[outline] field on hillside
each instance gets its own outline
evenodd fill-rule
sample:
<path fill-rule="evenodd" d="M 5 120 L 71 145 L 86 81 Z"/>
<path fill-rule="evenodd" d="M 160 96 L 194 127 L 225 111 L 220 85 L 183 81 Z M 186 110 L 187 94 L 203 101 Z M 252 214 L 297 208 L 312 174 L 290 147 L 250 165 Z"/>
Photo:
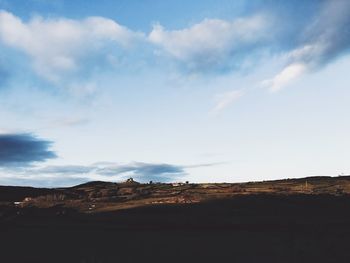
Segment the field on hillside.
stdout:
<path fill-rule="evenodd" d="M 317 195 L 322 194 L 341 195 L 350 193 L 350 177 L 345 176 L 343 177 L 312 177 L 300 179 L 292 179 L 272 181 L 240 183 L 197 184 L 183 183 L 165 184 L 159 183 L 143 184 L 132 181 L 119 183 L 103 182 L 91 182 L 69 188 L 46 189 L 42 189 L 0 186 L 0 204 L 11 206 L 15 206 L 19 209 L 29 207 L 47 208 L 56 206 L 63 208 L 69 208 L 88 213 L 116 210 L 148 205 L 197 203 L 211 200 L 232 198 L 238 195 L 265 194 L 280 195 L 293 195 L 298 194 Z"/>

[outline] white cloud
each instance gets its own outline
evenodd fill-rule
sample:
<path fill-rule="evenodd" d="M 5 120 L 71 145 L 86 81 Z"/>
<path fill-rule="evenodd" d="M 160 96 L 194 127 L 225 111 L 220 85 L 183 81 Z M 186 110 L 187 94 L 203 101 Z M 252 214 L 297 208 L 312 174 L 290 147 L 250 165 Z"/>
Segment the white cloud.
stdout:
<path fill-rule="evenodd" d="M 212 110 L 211 113 L 213 114 L 217 114 L 221 112 L 221 111 L 229 106 L 233 103 L 238 99 L 244 95 L 243 91 L 241 90 L 234 90 L 232 91 L 217 95 L 217 102 L 215 106 Z"/>
<path fill-rule="evenodd" d="M 280 90 L 285 87 L 293 81 L 297 79 L 303 74 L 307 71 L 307 67 L 305 64 L 299 63 L 293 63 L 295 64 L 291 64 L 286 67 L 279 73 L 274 77 L 272 79 L 268 79 L 261 82 L 262 87 L 266 87 L 267 88 L 272 92 L 276 92 Z"/>
<path fill-rule="evenodd" d="M 237 19 L 233 21 L 228 21 L 217 19 L 206 19 L 201 22 L 190 27 L 180 30 L 174 30 L 170 31 L 165 29 L 159 24 L 155 25 L 148 37 L 149 41 L 163 49 L 165 53 L 178 60 L 184 62 L 191 69 L 213 68 L 227 63 L 230 58 L 242 55 L 238 53 L 254 49 L 254 45 L 267 38 L 266 30 L 268 24 L 266 18 L 262 16 L 253 16 L 253 17 Z"/>
<path fill-rule="evenodd" d="M 78 20 L 63 18 L 50 18 L 34 17 L 26 22 L 8 12 L 0 10 L 0 42 L 25 53 L 30 57 L 37 74 L 62 86 L 79 97 L 81 93 L 90 95 L 94 93 L 96 82 L 90 73 L 99 74 L 99 65 L 95 67 L 100 62 L 109 64 L 113 67 L 125 68 L 125 61 L 133 60 L 133 66 L 137 64 L 143 67 L 152 63 L 154 57 L 149 56 L 149 46 L 138 47 L 131 56 L 127 56 L 124 49 L 135 43 L 146 41 L 153 47 L 156 54 L 170 59 L 165 62 L 175 61 L 181 63 L 181 68 L 190 72 L 192 76 L 201 77 L 203 72 L 208 73 L 220 74 L 239 69 L 251 69 L 264 54 L 268 54 L 265 58 L 280 52 L 287 54 L 282 59 L 285 65 L 283 70 L 269 80 L 263 81 L 263 85 L 274 91 L 281 89 L 306 71 L 312 71 L 330 62 L 350 49 L 350 35 L 348 29 L 350 25 L 350 2 L 346 0 L 334 0 L 317 3 L 310 14 L 300 28 L 294 28 L 300 23 L 293 24 L 293 19 L 299 19 L 298 14 L 294 14 L 290 17 L 282 17 L 282 13 L 275 13 L 274 9 L 263 11 L 268 13 L 230 20 L 214 19 L 207 19 L 188 27 L 177 30 L 171 30 L 156 24 L 146 38 L 144 33 L 134 32 L 110 19 L 101 17 L 90 17 Z M 110 44 L 121 49 L 115 48 L 111 52 Z M 289 32 L 287 24 L 293 29 Z M 92 60 L 83 60 L 87 57 Z"/>
<path fill-rule="evenodd" d="M 142 37 L 142 34 L 136 33 L 120 25 L 113 20 L 100 17 L 91 17 L 81 20 L 75 20 L 63 18 L 45 19 L 36 16 L 27 22 L 23 22 L 20 18 L 6 11 L 0 11 L 0 41 L 9 46 L 20 50 L 28 55 L 32 58 L 34 69 L 40 75 L 51 81 L 59 81 L 61 74 L 76 70 L 80 67 L 79 63 L 79 59 L 91 52 L 99 49 L 107 42 L 111 42 L 120 46 L 125 47 L 129 46 L 135 39 Z"/>

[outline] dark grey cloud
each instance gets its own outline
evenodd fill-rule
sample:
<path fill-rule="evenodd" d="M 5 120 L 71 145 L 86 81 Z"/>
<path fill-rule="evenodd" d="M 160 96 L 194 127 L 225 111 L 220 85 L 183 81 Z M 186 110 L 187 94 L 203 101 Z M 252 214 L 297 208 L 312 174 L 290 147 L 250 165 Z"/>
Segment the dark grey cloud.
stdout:
<path fill-rule="evenodd" d="M 258 0 L 252 2 L 250 8 L 250 12 L 261 12 L 267 14 L 272 20 L 269 33 L 272 36 L 263 48 L 267 48 L 274 52 L 291 52 L 296 51 L 291 57 L 290 63 L 305 63 L 312 68 L 316 69 L 325 65 L 350 50 L 350 1 L 346 0 L 310 0 L 306 1 L 292 0 L 287 1 L 283 0 Z"/>
<path fill-rule="evenodd" d="M 25 166 L 29 165 L 34 162 L 39 162 L 56 157 L 56 155 L 53 151 L 49 150 L 52 142 L 38 138 L 31 134 L 0 134 L 0 167 L 18 167 Z"/>
<path fill-rule="evenodd" d="M 174 165 L 170 164 L 157 164 L 137 162 L 127 164 L 103 163 L 84 166 L 74 165 L 48 166 L 27 171 L 27 173 L 45 175 L 54 175 L 62 178 L 67 176 L 68 180 L 71 176 L 85 176 L 89 173 L 92 179 L 97 176 L 104 176 L 107 181 L 109 177 L 113 180 L 123 180 L 129 177 L 132 177 L 136 180 L 141 182 L 154 181 L 166 182 L 175 180 L 185 175 L 185 166 Z"/>
<path fill-rule="evenodd" d="M 346 0 L 330 0 L 290 1 L 272 0 L 266 2 L 266 6 L 261 9 L 263 12 L 270 13 L 273 20 L 272 27 L 270 31 L 272 41 L 268 43 L 267 47 L 271 54 L 278 55 L 284 65 L 281 71 L 277 73 L 274 77 L 261 81 L 260 85 L 274 92 L 279 90 L 300 77 L 305 74 L 316 71 L 331 63 L 339 57 L 349 53 L 350 49 L 350 1 Z M 260 1 L 260 7 L 264 2 Z"/>
<path fill-rule="evenodd" d="M 307 28 L 306 28 L 301 37 L 302 45 L 311 47 L 310 51 L 302 55 L 301 59 L 308 63 L 313 63 L 317 65 L 321 65 L 326 64 L 336 58 L 350 49 L 350 1 L 346 0 L 333 0 L 331 1 L 326 1 L 320 6 L 318 14 Z"/>
<path fill-rule="evenodd" d="M 290 57 L 289 64 L 302 63 L 310 70 L 315 70 L 324 66 L 350 50 L 350 1 L 346 0 L 313 0 L 305 1 L 293 0 L 289 1 L 279 0 L 270 0 L 266 1 L 257 1 L 255 4 L 255 10 L 259 10 L 271 15 L 273 19 L 272 27 L 269 33 L 273 36 L 267 46 L 272 52 L 277 52 L 290 53 Z"/>
<path fill-rule="evenodd" d="M 100 162 L 89 165 L 55 165 L 40 167 L 23 167 L 19 169 L 3 168 L 4 174 L 0 178 L 0 184 L 5 185 L 21 185 L 41 187 L 63 187 L 70 186 L 91 181 L 108 181 L 121 182 L 131 177 L 138 182 L 174 182 L 183 181 L 187 174 L 186 170 L 196 168 L 223 164 L 221 163 L 213 163 L 189 165 L 177 165 L 161 163 L 152 163 L 134 162 L 126 164 L 119 164 L 108 162 Z"/>
<path fill-rule="evenodd" d="M 110 166 L 102 168 L 96 169 L 96 173 L 102 175 L 109 176 L 118 175 L 133 176 L 136 180 L 143 181 L 159 181 L 163 182 L 170 181 L 177 179 L 186 174 L 183 166 L 174 165 L 168 164 L 154 164 L 148 163 L 137 162 L 129 164 L 123 165 Z"/>

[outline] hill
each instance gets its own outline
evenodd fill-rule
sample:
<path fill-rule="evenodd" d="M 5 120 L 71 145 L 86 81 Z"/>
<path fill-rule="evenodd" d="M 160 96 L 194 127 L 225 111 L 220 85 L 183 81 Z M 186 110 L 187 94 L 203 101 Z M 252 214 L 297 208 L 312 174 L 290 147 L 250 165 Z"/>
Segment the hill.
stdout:
<path fill-rule="evenodd" d="M 350 241 L 350 177 L 313 177 L 308 178 L 234 184 L 155 184 L 92 182 L 68 188 L 44 189 L 10 187 L 0 188 L 2 199 L 8 195 L 7 200 L 0 203 L 0 262 L 144 262 L 305 262 L 348 262 L 350 255 L 347 245 Z M 12 201 L 23 197 L 24 192 L 27 196 L 19 204 Z"/>

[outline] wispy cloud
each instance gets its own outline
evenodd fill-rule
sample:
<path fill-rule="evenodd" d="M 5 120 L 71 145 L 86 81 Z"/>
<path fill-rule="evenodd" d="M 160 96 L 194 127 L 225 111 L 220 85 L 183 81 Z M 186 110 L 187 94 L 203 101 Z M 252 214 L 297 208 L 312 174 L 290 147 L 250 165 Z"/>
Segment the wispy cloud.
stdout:
<path fill-rule="evenodd" d="M 264 87 L 268 88 L 270 92 L 276 92 L 280 90 L 289 84 L 293 81 L 297 79 L 307 71 L 307 67 L 305 64 L 301 63 L 293 63 L 295 64 L 291 64 L 286 67 L 279 73 L 271 79 L 268 79 L 261 82 L 261 86 Z"/>
<path fill-rule="evenodd" d="M 216 98 L 217 101 L 215 106 L 214 107 L 211 111 L 211 114 L 215 114 L 214 115 L 218 114 L 223 110 L 228 107 L 238 99 L 244 95 L 244 94 L 243 90 L 233 90 L 231 91 L 217 95 Z"/>

